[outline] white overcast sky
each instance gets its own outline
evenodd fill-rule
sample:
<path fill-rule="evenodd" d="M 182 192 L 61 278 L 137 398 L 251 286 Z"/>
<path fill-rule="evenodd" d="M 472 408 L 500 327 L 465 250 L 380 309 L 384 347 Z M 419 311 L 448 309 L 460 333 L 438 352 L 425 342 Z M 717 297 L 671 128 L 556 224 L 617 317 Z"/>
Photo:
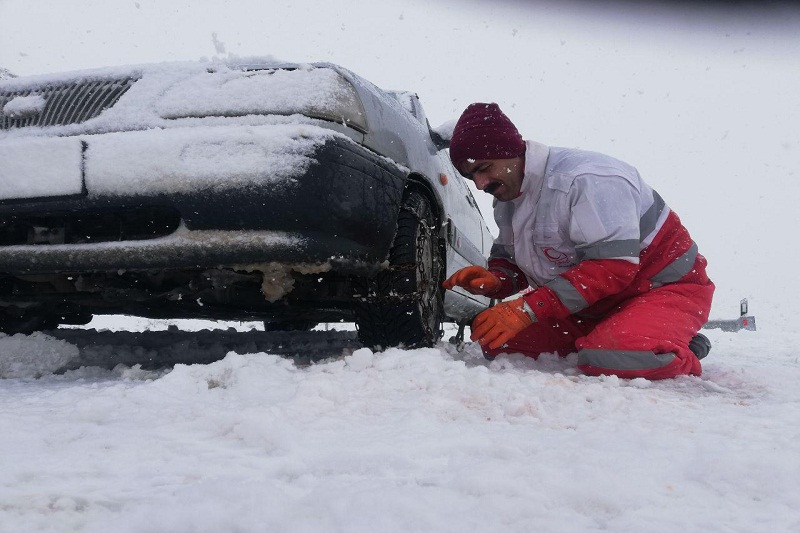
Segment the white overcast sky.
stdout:
<path fill-rule="evenodd" d="M 681 216 L 708 259 L 719 288 L 715 305 L 733 312 L 740 297 L 751 297 L 751 305 L 778 309 L 784 319 L 792 321 L 800 290 L 786 282 L 777 268 L 800 264 L 800 252 L 794 247 L 800 172 L 800 9 L 792 5 L 752 2 L 672 3 L 563 1 L 349 0 L 181 0 L 0 0 L 0 66 L 22 75 L 125 64 L 231 56 L 270 56 L 289 61 L 332 61 L 347 67 L 384 88 L 417 91 L 433 125 L 453 119 L 472 101 L 497 101 L 526 137 L 554 145 L 579 147 L 608 153 L 632 163 Z"/>

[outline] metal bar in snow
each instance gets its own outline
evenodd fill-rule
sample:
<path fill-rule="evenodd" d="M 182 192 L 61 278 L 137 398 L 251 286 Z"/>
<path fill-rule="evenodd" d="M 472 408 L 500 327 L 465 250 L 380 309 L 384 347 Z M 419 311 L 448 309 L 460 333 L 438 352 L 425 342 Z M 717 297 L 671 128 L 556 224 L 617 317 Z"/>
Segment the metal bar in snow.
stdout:
<path fill-rule="evenodd" d="M 737 319 L 729 320 L 709 320 L 703 327 L 703 329 L 720 329 L 727 332 L 736 332 L 743 330 L 756 331 L 756 322 L 754 316 L 742 316 Z"/>
<path fill-rule="evenodd" d="M 747 316 L 748 310 L 748 300 L 745 298 L 740 301 L 740 315 L 738 319 L 732 320 L 710 320 L 702 327 L 705 329 L 720 329 L 729 332 L 736 332 L 742 330 L 756 331 L 756 322 L 754 316 Z"/>

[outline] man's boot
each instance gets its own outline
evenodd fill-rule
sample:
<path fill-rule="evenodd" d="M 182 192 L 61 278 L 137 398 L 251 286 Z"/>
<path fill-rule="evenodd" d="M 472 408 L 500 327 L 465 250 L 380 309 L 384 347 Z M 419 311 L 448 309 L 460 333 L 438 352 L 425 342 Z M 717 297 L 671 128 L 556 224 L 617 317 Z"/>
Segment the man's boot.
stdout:
<path fill-rule="evenodd" d="M 705 335 L 698 333 L 690 340 L 689 345 L 690 350 L 695 354 L 698 359 L 702 359 L 707 356 L 711 348 L 711 344 L 709 340 Z"/>

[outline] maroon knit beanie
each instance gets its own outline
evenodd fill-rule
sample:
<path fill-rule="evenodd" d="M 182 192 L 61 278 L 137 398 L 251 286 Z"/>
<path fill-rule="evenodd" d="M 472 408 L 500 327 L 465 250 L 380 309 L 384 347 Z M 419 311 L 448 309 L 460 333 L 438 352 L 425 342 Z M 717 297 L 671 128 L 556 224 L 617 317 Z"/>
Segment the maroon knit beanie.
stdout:
<path fill-rule="evenodd" d="M 456 123 L 450 144 L 450 157 L 452 162 L 457 169 L 468 159 L 509 159 L 521 156 L 525 153 L 525 142 L 517 129 L 508 117 L 502 112 L 496 103 L 473 103 L 468 106 Z"/>

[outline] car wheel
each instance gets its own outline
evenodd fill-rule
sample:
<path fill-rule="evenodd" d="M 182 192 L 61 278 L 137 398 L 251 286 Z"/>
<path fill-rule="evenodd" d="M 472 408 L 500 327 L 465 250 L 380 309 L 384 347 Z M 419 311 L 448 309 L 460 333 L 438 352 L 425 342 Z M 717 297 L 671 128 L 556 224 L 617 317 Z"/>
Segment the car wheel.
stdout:
<path fill-rule="evenodd" d="M 374 278 L 366 281 L 358 296 L 359 302 L 356 307 L 356 318 L 360 342 L 366 346 L 380 348 L 401 345 L 408 347 L 432 346 L 441 336 L 444 313 L 442 280 L 443 282 L 444 266 L 442 251 L 437 238 L 436 223 L 429 200 L 419 192 L 411 191 L 406 194 L 398 216 L 396 233 L 389 255 L 389 267 Z"/>

